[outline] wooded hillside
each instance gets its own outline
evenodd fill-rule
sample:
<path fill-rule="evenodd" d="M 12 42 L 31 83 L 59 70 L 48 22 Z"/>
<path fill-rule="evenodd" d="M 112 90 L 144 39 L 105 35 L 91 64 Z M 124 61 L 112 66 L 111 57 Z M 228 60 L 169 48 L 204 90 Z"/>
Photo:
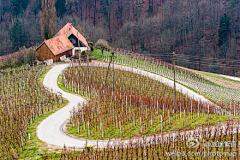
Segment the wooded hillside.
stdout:
<path fill-rule="evenodd" d="M 239 21 L 240 15 L 240 0 L 197 0 L 135 0 L 131 1 L 127 0 L 57 0 L 56 4 L 57 18 L 57 30 L 68 22 L 72 22 L 88 40 L 95 42 L 100 38 L 108 40 L 112 46 L 127 49 L 146 54 L 171 62 L 172 58 L 171 52 L 175 51 L 177 55 L 176 60 L 176 64 L 195 69 L 227 74 L 236 75 L 240 69 L 240 25 Z M 40 19 L 39 12 L 41 9 L 41 0 L 13 0 L 9 1 L 5 0 L 0 0 L 0 55 L 7 54 L 17 50 L 23 46 L 29 47 L 41 43 L 42 39 L 40 29 Z"/>

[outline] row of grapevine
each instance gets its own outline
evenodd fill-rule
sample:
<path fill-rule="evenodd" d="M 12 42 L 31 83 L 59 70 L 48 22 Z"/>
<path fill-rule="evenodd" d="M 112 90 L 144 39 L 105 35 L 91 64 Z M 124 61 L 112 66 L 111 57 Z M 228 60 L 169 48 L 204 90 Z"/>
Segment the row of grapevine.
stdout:
<path fill-rule="evenodd" d="M 240 99 L 240 91 L 236 89 L 228 88 L 221 86 L 211 82 L 211 81 L 205 79 L 197 74 L 194 73 L 178 67 L 176 67 L 176 81 L 181 84 L 182 84 L 191 88 L 202 95 L 203 95 L 208 99 L 212 100 L 213 102 L 220 103 L 223 101 L 229 104 L 231 100 L 235 101 L 239 101 Z M 122 64 L 149 71 L 168 78 L 173 80 L 174 78 L 173 65 L 168 63 L 163 62 L 163 61 L 139 54 L 134 53 L 128 53 L 124 50 L 113 48 L 113 49 L 116 53 L 114 58 L 114 62 L 120 64 Z M 109 62 L 111 58 L 109 56 L 105 56 L 104 55 L 103 60 Z"/>
<path fill-rule="evenodd" d="M 80 160 L 97 159 L 101 160 L 104 159 L 168 159 L 195 159 L 199 160 L 206 159 L 228 159 L 234 160 L 239 159 L 239 146 L 240 134 L 239 125 L 233 124 L 233 121 L 230 121 L 225 128 L 218 126 L 214 128 L 201 129 L 203 130 L 188 133 L 186 132 L 178 132 L 173 136 L 154 136 L 150 139 L 140 138 L 136 141 L 131 139 L 126 143 L 120 141 L 117 145 L 110 145 L 112 140 L 109 140 L 108 146 L 104 148 L 98 145 L 90 147 L 80 151 L 74 148 L 64 148 L 60 154 L 54 154 L 49 153 L 44 156 L 45 159 L 51 159 L 55 158 L 62 159 L 82 159 Z"/>
<path fill-rule="evenodd" d="M 46 70 L 46 66 L 31 67 L 27 66 L 23 66 L 20 68 L 14 69 L 10 71 L 6 72 L 0 76 L 0 133 L 1 137 L 0 142 L 0 157 L 5 159 L 9 159 L 18 158 L 18 153 L 22 151 L 26 140 L 32 136 L 27 133 L 28 126 L 34 122 L 35 118 L 58 107 L 63 101 L 63 100 L 60 94 L 53 94 L 43 87 L 38 81 L 38 77 L 42 72 Z"/>
<path fill-rule="evenodd" d="M 80 137 L 93 139 L 126 138 L 158 134 L 165 132 L 170 130 L 172 126 L 177 126 L 179 127 L 174 129 L 183 129 L 190 123 L 195 120 L 201 118 L 206 117 L 206 120 L 215 118 L 226 114 L 228 113 L 220 109 L 213 106 L 192 100 L 178 92 L 177 93 L 177 106 L 174 105 L 174 96 L 173 89 L 159 82 L 146 77 L 135 74 L 125 70 L 109 70 L 107 81 L 106 82 L 107 69 L 103 65 L 97 64 L 91 64 L 90 70 L 85 66 L 73 65 L 63 72 L 63 77 L 64 83 L 67 88 L 73 92 L 82 95 L 90 97 L 89 103 L 83 106 L 79 106 L 72 111 L 70 120 L 68 127 L 75 131 L 74 133 Z M 231 113 L 230 117 L 238 116 L 239 103 L 235 103 L 234 107 L 230 108 L 231 107 L 225 108 Z M 178 126 L 177 122 L 182 122 Z"/>

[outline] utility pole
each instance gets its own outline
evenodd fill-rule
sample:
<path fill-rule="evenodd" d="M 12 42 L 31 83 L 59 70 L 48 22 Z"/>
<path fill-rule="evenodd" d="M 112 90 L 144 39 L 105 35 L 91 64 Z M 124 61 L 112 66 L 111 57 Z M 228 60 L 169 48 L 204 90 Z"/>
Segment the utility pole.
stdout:
<path fill-rule="evenodd" d="M 81 65 L 81 50 L 79 51 L 78 49 L 79 61 L 80 67 Z M 78 43 L 78 47 L 80 47 L 80 41 L 78 35 L 78 31 L 77 33 Z M 75 52 L 75 54 L 76 54 L 76 53 Z"/>
<path fill-rule="evenodd" d="M 175 71 L 175 52 L 173 52 L 173 60 L 174 74 L 174 107 L 176 110 L 176 84 Z"/>
<path fill-rule="evenodd" d="M 89 71 L 89 50 L 86 50 L 85 54 L 87 54 L 87 62 L 88 76 L 88 84 L 90 80 Z"/>
<path fill-rule="evenodd" d="M 106 76 L 105 83 L 105 87 L 103 88 L 106 88 L 107 79 L 109 72 L 110 65 L 113 60 L 114 54 L 114 52 L 112 52 L 111 60 L 110 61 L 108 66 L 108 70 Z M 113 77 L 113 91 L 114 89 L 114 75 Z M 114 72 L 114 64 L 113 66 L 113 70 Z M 113 73 L 113 74 L 114 74 L 115 73 Z"/>

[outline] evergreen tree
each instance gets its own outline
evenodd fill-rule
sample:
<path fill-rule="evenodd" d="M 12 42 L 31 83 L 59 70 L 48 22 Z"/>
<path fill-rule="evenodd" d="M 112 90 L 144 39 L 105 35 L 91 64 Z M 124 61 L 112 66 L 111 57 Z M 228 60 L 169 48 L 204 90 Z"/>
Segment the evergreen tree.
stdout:
<path fill-rule="evenodd" d="M 153 0 L 149 0 L 149 6 L 148 11 L 148 15 L 150 18 L 153 14 Z"/>
<path fill-rule="evenodd" d="M 100 7 L 101 18 L 105 20 L 105 21 L 106 26 L 107 24 L 109 31 L 111 27 L 110 27 L 111 25 L 110 12 L 112 5 L 112 1 L 110 0 L 100 0 L 101 9 Z"/>
<path fill-rule="evenodd" d="M 100 6 L 101 4 L 100 13 L 102 14 L 102 18 L 104 18 L 107 22 L 108 18 L 108 10 L 109 10 L 108 6 L 109 0 L 100 0 Z"/>
<path fill-rule="evenodd" d="M 228 38 L 228 34 L 230 31 L 230 27 L 229 29 L 230 23 L 230 18 L 228 17 L 227 16 L 225 12 L 224 15 L 221 19 L 220 22 L 220 24 L 218 32 L 219 35 L 218 46 L 222 46 L 226 41 L 227 43 Z"/>
<path fill-rule="evenodd" d="M 55 3 L 57 14 L 57 16 L 62 18 L 64 13 L 66 13 L 67 10 L 66 7 L 65 3 L 66 5 L 66 0 L 57 0 L 56 5 Z"/>
<path fill-rule="evenodd" d="M 24 37 L 22 25 L 19 19 L 17 18 L 14 22 L 14 23 L 11 30 L 11 34 L 12 48 L 13 51 L 17 51 L 19 48 L 23 46 L 24 42 Z"/>
<path fill-rule="evenodd" d="M 56 10 L 55 6 L 56 0 L 41 0 L 41 5 L 42 11 L 40 11 L 40 16 L 41 34 L 43 39 L 48 39 L 52 38 L 56 31 L 57 27 L 56 14 Z"/>
<path fill-rule="evenodd" d="M 25 10 L 29 2 L 29 0 L 11 0 L 11 4 L 12 10 L 14 15 L 17 15 L 23 12 L 23 10 Z"/>
<path fill-rule="evenodd" d="M 213 59 L 212 64 L 208 66 L 210 66 L 210 72 L 215 73 L 219 73 L 220 68 L 218 63 L 217 63 L 216 59 Z"/>
<path fill-rule="evenodd" d="M 227 16 L 225 12 L 224 15 L 220 20 L 220 24 L 218 32 L 219 37 L 218 42 L 218 46 L 220 47 L 219 52 L 219 58 L 225 58 L 226 60 L 226 56 L 228 49 L 229 46 L 228 41 L 228 35 L 230 32 L 230 18 L 228 17 Z"/>

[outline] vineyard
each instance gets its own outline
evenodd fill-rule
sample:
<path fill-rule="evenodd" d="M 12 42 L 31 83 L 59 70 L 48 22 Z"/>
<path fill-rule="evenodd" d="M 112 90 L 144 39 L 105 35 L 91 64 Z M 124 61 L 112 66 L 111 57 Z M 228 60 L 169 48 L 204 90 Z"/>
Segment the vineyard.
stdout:
<path fill-rule="evenodd" d="M 222 127 L 209 128 L 205 130 L 197 131 L 193 132 L 190 134 L 181 134 L 177 131 L 175 136 L 167 136 L 163 138 L 160 138 L 154 135 L 151 140 L 147 140 L 144 138 L 139 138 L 137 142 L 130 139 L 128 144 L 121 143 L 116 146 L 112 146 L 109 144 L 108 148 L 100 149 L 102 148 L 88 148 L 82 151 L 69 150 L 65 147 L 61 154 L 48 154 L 43 157 L 49 159 L 110 159 L 164 159 L 168 160 L 173 159 L 195 159 L 199 160 L 205 159 L 209 159 L 236 160 L 240 158 L 238 152 L 239 148 L 238 144 L 239 138 L 239 129 L 238 127 L 234 129 L 230 126 L 233 126 L 232 121 L 231 121 L 224 130 Z M 200 134 L 202 140 L 197 140 Z M 232 133 L 228 136 L 227 133 Z"/>
<path fill-rule="evenodd" d="M 181 84 L 190 88 L 196 92 L 204 96 L 208 99 L 220 105 L 229 105 L 231 100 L 232 101 L 239 101 L 240 99 L 240 90 L 238 89 L 227 88 L 212 82 L 190 71 L 177 67 L 176 68 L 176 82 L 177 82 Z M 175 67 L 171 64 L 162 61 L 157 59 L 142 55 L 143 54 L 130 53 L 126 52 L 126 51 L 121 49 L 113 48 L 113 51 L 116 53 L 114 59 L 114 63 L 121 64 L 137 68 L 151 72 L 155 73 L 164 77 L 168 78 L 172 80 L 174 79 L 174 73 L 173 68 Z M 111 59 L 110 56 L 105 55 L 103 58 L 104 61 L 110 62 Z"/>
<path fill-rule="evenodd" d="M 109 74 L 107 72 L 107 68 L 102 66 L 91 64 L 92 65 L 89 69 L 85 66 L 77 66 L 68 68 L 64 73 L 63 76 L 65 86 L 73 93 L 90 97 L 89 103 L 81 108 L 80 106 L 72 111 L 70 121 L 68 124 L 68 132 L 75 135 L 77 137 L 89 139 L 120 139 L 152 135 L 177 130 L 193 129 L 194 127 L 225 121 L 239 117 L 238 108 L 240 103 L 234 103 L 234 105 L 226 108 L 230 113 L 227 115 L 215 107 L 208 104 L 192 100 L 188 97 L 178 92 L 176 93 L 177 100 L 174 106 L 174 94 L 173 89 L 159 82 L 146 77 L 135 74 L 125 70 L 110 69 Z M 107 73 L 109 75 L 106 80 Z"/>
<path fill-rule="evenodd" d="M 22 152 L 27 139 L 30 139 L 31 135 L 27 131 L 28 127 L 33 123 L 36 118 L 43 114 L 51 111 L 59 106 L 64 101 L 60 94 L 56 95 L 46 90 L 38 81 L 38 77 L 46 70 L 46 66 L 31 67 L 25 66 L 21 66 L 23 67 L 6 72 L 0 76 L 0 127 L 1 140 L 0 143 L 0 157 L 4 159 L 10 159 L 19 158 L 19 152 Z"/>
<path fill-rule="evenodd" d="M 172 86 L 153 76 L 146 75 L 142 72 L 136 72 L 135 67 L 173 80 L 173 66 L 164 62 L 146 58 L 140 55 L 131 55 L 123 54 L 119 49 L 115 57 L 105 56 L 103 61 L 115 63 L 110 65 L 102 62 L 92 62 L 89 67 L 86 63 L 71 63 L 58 78 L 58 84 L 61 89 L 67 92 L 84 97 L 88 102 L 74 107 L 70 112 L 70 117 L 66 125 L 65 133 L 73 137 L 86 140 L 85 149 L 65 147 L 61 150 L 50 151 L 46 149 L 46 154 L 37 155 L 44 159 L 206 159 L 238 159 L 239 122 L 240 112 L 239 90 L 227 88 L 216 84 L 198 75 L 180 68 L 176 68 L 176 81 L 186 87 L 203 95 L 213 102 L 203 101 L 177 88 L 176 95 Z M 48 71 L 45 66 L 32 67 L 23 66 L 10 71 L 4 71 L 0 76 L 0 87 L 1 125 L 0 130 L 1 136 L 0 157 L 6 159 L 20 159 L 23 152 L 29 153 L 24 146 L 30 144 L 28 140 L 32 138 L 28 129 L 41 115 L 52 112 L 65 102 L 60 93 L 56 94 L 42 86 L 42 74 Z M 121 67 L 115 64 L 123 64 L 131 67 Z M 90 141 L 96 141 L 96 145 L 92 146 Z"/>

